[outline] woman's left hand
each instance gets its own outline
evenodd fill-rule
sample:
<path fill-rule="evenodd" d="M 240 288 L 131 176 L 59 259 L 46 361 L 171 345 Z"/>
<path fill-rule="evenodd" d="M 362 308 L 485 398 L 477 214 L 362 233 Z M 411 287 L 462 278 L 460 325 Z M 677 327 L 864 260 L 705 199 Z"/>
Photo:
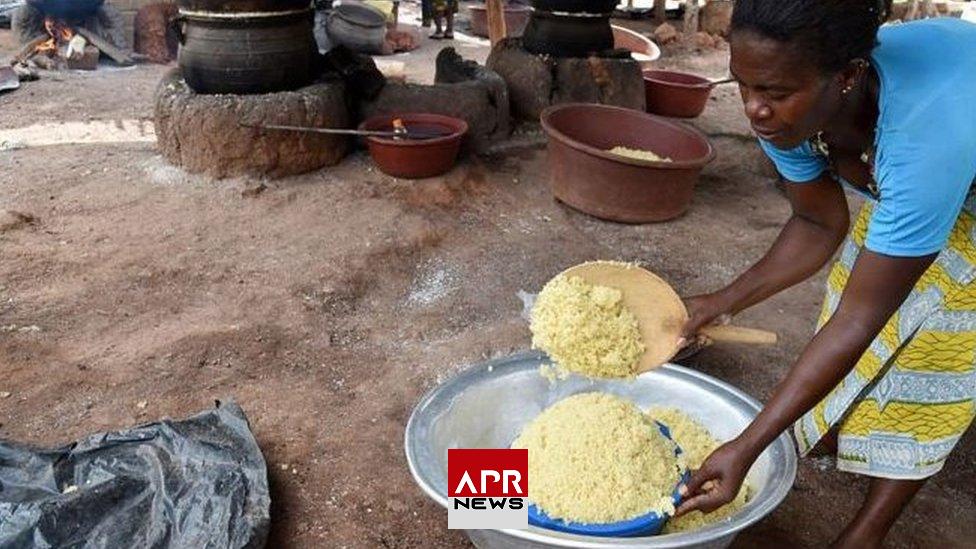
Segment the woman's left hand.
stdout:
<path fill-rule="evenodd" d="M 709 513 L 733 501 L 741 488 L 746 475 L 754 460 L 739 443 L 733 440 L 716 449 L 692 475 L 688 483 L 681 491 L 683 500 L 676 512 L 677 517 L 695 510 Z"/>

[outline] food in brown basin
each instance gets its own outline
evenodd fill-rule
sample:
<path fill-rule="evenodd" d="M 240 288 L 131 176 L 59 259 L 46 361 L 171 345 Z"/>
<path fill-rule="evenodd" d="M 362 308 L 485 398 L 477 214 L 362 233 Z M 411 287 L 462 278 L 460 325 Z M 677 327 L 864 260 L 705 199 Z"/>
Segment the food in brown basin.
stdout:
<path fill-rule="evenodd" d="M 367 141 L 370 154 L 380 170 L 391 176 L 410 179 L 433 177 L 448 172 L 455 164 L 463 138 L 468 130 L 468 125 L 464 120 L 435 114 L 413 113 L 381 115 L 368 119 L 361 124 L 359 129 L 370 131 L 395 131 L 394 120 L 400 120 L 407 131 L 422 134 L 444 136 L 422 139 L 383 137 L 368 137 Z"/>
<path fill-rule="evenodd" d="M 647 70 L 643 72 L 645 88 L 647 112 L 669 117 L 694 118 L 702 114 L 704 110 L 713 86 L 710 80 L 693 74 L 661 70 Z"/>
<path fill-rule="evenodd" d="M 687 125 L 630 109 L 594 104 L 567 104 L 549 108 L 542 114 L 542 125 L 549 137 L 550 187 L 556 198 L 570 206 L 599 218 L 629 223 L 660 222 L 680 216 L 689 206 L 702 168 L 715 157 L 714 150 L 705 136 Z M 665 162 L 629 158 L 609 152 L 617 146 L 652 152 L 671 161 Z"/>

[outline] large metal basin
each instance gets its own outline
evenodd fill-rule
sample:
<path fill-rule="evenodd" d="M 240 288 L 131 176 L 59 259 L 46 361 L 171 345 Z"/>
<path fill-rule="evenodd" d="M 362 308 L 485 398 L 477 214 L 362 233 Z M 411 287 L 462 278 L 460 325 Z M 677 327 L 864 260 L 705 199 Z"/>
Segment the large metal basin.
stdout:
<path fill-rule="evenodd" d="M 643 408 L 658 405 L 678 407 L 707 426 L 720 439 L 729 439 L 741 432 L 761 409 L 758 402 L 735 388 L 704 374 L 675 365 L 667 365 L 632 381 L 596 380 L 574 377 L 551 385 L 537 370 L 546 358 L 540 353 L 523 353 L 514 356 L 473 366 L 430 392 L 420 402 L 411 415 L 405 434 L 405 449 L 412 475 L 421 488 L 442 506 L 447 507 L 446 464 L 448 448 L 507 448 L 526 423 L 556 401 L 580 392 L 605 391 L 629 398 Z M 763 454 L 749 473 L 748 481 L 752 489 L 751 501 L 740 512 L 726 520 L 695 532 L 641 538 L 615 539 L 569 535 L 532 527 L 527 530 L 467 530 L 468 537 L 478 548 L 543 548 L 547 547 L 626 548 L 727 547 L 738 532 L 766 516 L 780 504 L 792 486 L 796 472 L 796 453 L 791 439 L 784 433 Z"/>

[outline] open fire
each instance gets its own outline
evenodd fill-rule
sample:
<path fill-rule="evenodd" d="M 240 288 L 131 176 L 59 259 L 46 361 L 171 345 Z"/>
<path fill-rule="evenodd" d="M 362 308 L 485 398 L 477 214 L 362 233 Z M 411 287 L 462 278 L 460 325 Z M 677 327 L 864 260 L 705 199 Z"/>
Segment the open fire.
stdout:
<path fill-rule="evenodd" d="M 35 68 L 54 70 L 70 69 L 93 70 L 97 68 L 99 59 L 103 54 L 123 65 L 132 64 L 134 60 L 124 39 L 124 20 L 116 8 L 102 1 L 90 1 L 83 3 L 76 0 L 49 0 L 45 2 L 29 2 L 17 10 L 19 23 L 14 30 L 22 44 L 22 49 L 13 59 L 13 65 L 28 70 Z"/>
<path fill-rule="evenodd" d="M 32 51 L 28 51 L 25 57 L 33 60 L 35 64 L 46 69 L 75 69 L 94 70 L 97 66 L 100 50 L 96 47 L 90 45 L 88 40 L 74 29 L 67 22 L 51 17 L 45 17 L 43 25 L 46 35 L 42 35 L 35 39 Z"/>
<path fill-rule="evenodd" d="M 65 54 L 76 34 L 66 23 L 60 22 L 52 18 L 46 17 L 44 23 L 44 27 L 50 38 L 44 42 L 36 46 L 35 50 L 35 54 L 53 55 L 58 54 L 64 48 Z M 68 58 L 68 55 L 63 56 Z"/>

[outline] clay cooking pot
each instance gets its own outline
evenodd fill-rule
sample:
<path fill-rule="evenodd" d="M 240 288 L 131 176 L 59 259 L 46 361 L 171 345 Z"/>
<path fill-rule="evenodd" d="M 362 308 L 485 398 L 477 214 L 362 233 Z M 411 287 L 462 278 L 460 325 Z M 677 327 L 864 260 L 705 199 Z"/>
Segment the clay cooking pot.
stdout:
<path fill-rule="evenodd" d="M 93 14 L 104 4 L 104 0 L 28 0 L 28 4 L 49 16 L 60 19 L 73 20 L 85 18 Z"/>
<path fill-rule="evenodd" d="M 188 85 L 197 93 L 219 93 L 242 94 L 269 93 L 297 89 L 311 83 L 314 58 L 317 53 L 313 32 L 313 11 L 307 8 L 296 12 L 263 13 L 253 16 L 239 16 L 234 13 L 200 12 L 182 12 L 177 23 L 180 33 L 179 64 Z"/>

